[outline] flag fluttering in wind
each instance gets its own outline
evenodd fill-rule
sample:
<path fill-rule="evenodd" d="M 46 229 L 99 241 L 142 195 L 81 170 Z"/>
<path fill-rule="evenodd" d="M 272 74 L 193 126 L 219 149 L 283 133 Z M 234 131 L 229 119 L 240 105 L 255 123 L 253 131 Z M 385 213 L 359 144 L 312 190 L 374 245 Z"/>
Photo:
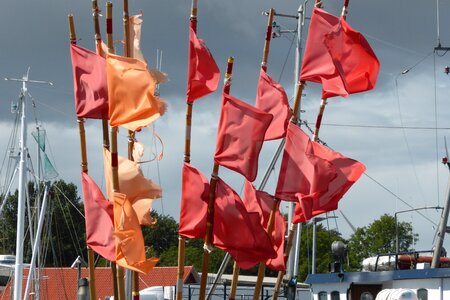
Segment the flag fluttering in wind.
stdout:
<path fill-rule="evenodd" d="M 131 51 L 130 56 L 134 58 L 138 59 L 144 62 L 146 61 L 140 48 L 140 42 L 142 26 L 142 19 L 139 17 L 143 16 L 139 14 L 140 15 L 134 15 L 129 17 L 130 27 L 129 26 L 130 30 L 129 29 L 130 35 L 130 41 L 132 45 L 130 48 Z"/>
<path fill-rule="evenodd" d="M 350 158 L 346 157 L 339 153 L 331 150 L 315 142 L 312 142 L 312 154 L 328 161 L 335 167 L 337 176 L 329 183 L 327 191 L 320 195 L 319 201 L 312 201 L 308 203 L 307 201 L 300 200 L 300 204 L 306 204 L 304 205 L 297 205 L 293 219 L 293 223 L 305 222 L 306 221 L 313 217 L 326 212 L 336 210 L 338 207 L 338 202 L 350 188 L 360 177 L 364 172 L 366 168 L 363 164 Z"/>
<path fill-rule="evenodd" d="M 151 271 L 158 261 L 158 258 L 153 258 L 147 259 L 145 253 L 145 248 L 144 241 L 140 225 L 134 209 L 132 207 L 130 202 L 124 194 L 113 192 L 114 210 L 114 222 L 115 232 L 114 230 L 116 249 L 116 262 L 119 266 L 146 274 Z"/>
<path fill-rule="evenodd" d="M 106 63 L 104 58 L 95 53 L 74 44 L 70 44 L 70 49 L 72 64 L 74 87 L 75 105 L 76 113 L 79 118 L 108 119 L 108 92 L 106 70 Z"/>
<path fill-rule="evenodd" d="M 150 180 L 144 177 L 137 163 L 120 156 L 118 158 L 119 189 L 121 193 L 125 194 L 136 212 L 140 225 L 150 225 L 154 223 L 150 215 L 153 200 L 162 196 L 161 188 L 156 184 Z M 106 149 L 104 149 L 104 171 L 106 180 L 107 192 L 110 199 L 113 199 L 112 186 L 111 153 Z"/>
<path fill-rule="evenodd" d="M 190 238 L 204 238 L 206 230 L 206 221 L 208 201 L 209 185 L 207 178 L 198 170 L 189 164 L 184 162 L 182 173 L 182 194 L 179 224 L 179 235 Z"/>
<path fill-rule="evenodd" d="M 265 140 L 271 140 L 281 138 L 285 136 L 288 123 L 292 115 L 292 113 L 289 107 L 288 98 L 283 87 L 269 76 L 263 68 L 261 68 L 258 86 L 256 102 L 256 108 L 273 115 L 273 119 L 265 135 Z"/>
<path fill-rule="evenodd" d="M 32 135 L 39 146 L 41 154 L 42 154 L 43 162 L 43 176 L 46 181 L 56 178 L 59 175 L 52 163 L 51 163 L 49 158 L 45 151 L 46 147 L 45 148 L 46 132 L 45 130 L 39 130 L 37 131 L 32 132 Z"/>
<path fill-rule="evenodd" d="M 350 94 L 370 90 L 375 87 L 377 77 L 379 69 L 379 62 L 369 44 L 363 36 L 348 25 L 344 18 L 339 18 L 332 15 L 319 8 L 314 8 L 311 19 L 300 78 L 303 80 L 321 83 L 323 92 L 322 99 L 337 96 L 342 96 L 346 97 Z"/>
<path fill-rule="evenodd" d="M 364 165 L 352 159 L 348 158 L 313 141 L 297 126 L 293 124 L 289 124 L 284 153 L 278 182 L 276 190 L 276 197 L 284 200 L 293 201 L 298 201 L 299 203 L 296 207 L 296 212 L 293 222 L 295 223 L 304 222 L 315 216 L 325 212 L 337 209 L 338 202 L 346 192 L 361 175 L 365 170 Z"/>
<path fill-rule="evenodd" d="M 116 260 L 115 251 L 115 242 L 113 234 L 114 230 L 113 211 L 113 203 L 106 200 L 94 180 L 86 173 L 82 171 L 82 185 L 84 200 L 87 245 L 96 252 L 108 260 L 113 262 Z"/>
<path fill-rule="evenodd" d="M 335 168 L 330 162 L 322 158 L 313 155 L 311 147 L 312 142 L 306 134 L 299 127 L 291 122 L 288 127 L 285 146 L 276 191 L 276 197 L 288 201 L 299 201 L 297 194 L 301 194 L 304 199 L 313 199 L 317 200 L 320 196 L 328 190 L 329 184 L 337 175 Z"/>
<path fill-rule="evenodd" d="M 107 57 L 107 70 L 109 109 L 110 125 L 113 127 L 122 126 L 132 131 L 138 130 L 146 126 L 164 114 L 166 110 L 166 103 L 158 97 L 154 95 L 157 81 L 148 70 L 146 63 L 137 59 L 108 54 Z"/>
<path fill-rule="evenodd" d="M 275 200 L 273 196 L 265 192 L 256 190 L 254 186 L 250 182 L 246 181 L 244 191 L 244 203 L 246 208 L 249 213 L 255 212 L 259 214 L 262 226 L 267 229 L 270 215 Z M 276 258 L 271 258 L 266 261 L 266 266 L 271 269 L 277 271 L 286 271 L 284 252 L 284 244 L 286 229 L 286 223 L 284 218 L 277 206 L 274 216 L 274 225 L 271 237 L 273 247 L 277 254 Z"/>
<path fill-rule="evenodd" d="M 203 40 L 198 38 L 193 28 L 193 22 L 191 22 L 189 34 L 189 41 L 190 41 L 188 54 L 189 58 L 188 69 L 187 92 L 187 102 L 192 103 L 196 100 L 204 96 L 213 92 L 217 89 L 220 76 L 220 71 L 214 59 L 205 44 Z"/>
<path fill-rule="evenodd" d="M 258 167 L 258 157 L 263 144 L 266 131 L 272 120 L 273 116 L 258 109 L 242 101 L 227 94 L 223 93 L 222 108 L 219 122 L 216 146 L 216 150 L 214 158 L 217 164 L 224 166 L 241 174 L 248 180 L 252 182 L 256 179 Z"/>
<path fill-rule="evenodd" d="M 270 238 L 262 226 L 259 214 L 254 212 L 247 212 L 243 202 L 232 188 L 219 178 L 217 184 L 214 215 L 213 236 L 213 244 L 217 247 L 225 251 L 229 252 L 240 268 L 247 269 L 252 268 L 256 263 L 278 256 L 273 248 Z"/>

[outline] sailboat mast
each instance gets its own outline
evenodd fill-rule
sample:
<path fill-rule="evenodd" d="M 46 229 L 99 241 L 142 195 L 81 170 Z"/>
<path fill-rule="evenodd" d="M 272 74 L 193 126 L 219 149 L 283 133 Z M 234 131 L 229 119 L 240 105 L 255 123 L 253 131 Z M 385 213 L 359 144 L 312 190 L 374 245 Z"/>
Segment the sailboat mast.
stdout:
<path fill-rule="evenodd" d="M 28 78 L 28 73 L 22 82 L 22 89 L 20 97 L 21 113 L 21 123 L 20 146 L 19 173 L 18 202 L 17 228 L 16 235 L 16 252 L 14 286 L 14 300 L 20 300 L 22 297 L 22 287 L 23 265 L 23 252 L 24 230 L 25 208 L 25 185 L 27 180 L 26 171 L 26 134 L 27 134 L 25 109 L 27 88 L 26 81 Z"/>

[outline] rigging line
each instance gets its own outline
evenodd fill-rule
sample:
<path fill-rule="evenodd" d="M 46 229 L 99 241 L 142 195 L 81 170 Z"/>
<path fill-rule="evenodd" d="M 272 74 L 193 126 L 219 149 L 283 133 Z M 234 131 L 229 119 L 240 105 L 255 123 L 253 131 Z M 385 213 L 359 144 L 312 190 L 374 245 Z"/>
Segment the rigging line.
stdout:
<path fill-rule="evenodd" d="M 73 115 L 71 114 L 69 114 L 61 110 L 57 109 L 53 106 L 47 104 L 43 102 L 36 100 L 34 100 L 38 103 L 46 107 L 67 117 L 73 118 Z"/>
<path fill-rule="evenodd" d="M 367 172 L 362 173 L 378 185 L 397 199 L 407 206 L 412 209 L 414 209 L 414 207 L 412 206 L 389 189 L 374 178 L 367 174 Z M 429 218 L 425 216 L 425 215 L 418 211 L 416 211 L 416 212 L 427 220 L 432 224 L 436 226 L 438 225 Z M 301 121 L 310 132 L 313 133 L 313 131 L 309 125 L 307 121 Z M 324 141 L 319 138 L 318 142 L 322 144 L 330 149 L 334 151 L 333 148 L 329 147 Z"/>
<path fill-rule="evenodd" d="M 436 163 L 436 179 L 437 199 L 437 205 L 438 207 L 440 202 L 439 181 L 439 172 L 438 141 L 438 133 L 436 129 L 435 131 L 435 143 Z M 438 123 L 437 122 L 437 94 L 436 73 L 436 57 L 437 56 L 433 55 L 433 66 L 434 70 L 433 74 L 434 84 L 434 114 L 435 128 L 437 128 Z"/>
<path fill-rule="evenodd" d="M 387 41 L 381 39 L 371 35 L 364 33 L 364 35 L 365 37 L 376 41 L 391 47 L 399 49 L 410 53 L 416 55 L 422 55 L 424 54 L 410 49 L 408 48 L 402 47 Z"/>
<path fill-rule="evenodd" d="M 450 127 L 437 127 L 439 128 L 434 127 L 414 126 L 400 126 L 378 125 L 370 125 L 352 124 L 348 124 L 326 123 L 322 123 L 323 126 L 340 127 L 359 128 L 363 128 L 384 129 L 398 129 L 419 130 L 450 130 Z M 302 122 L 304 122 L 313 123 L 306 120 L 302 120 Z"/>
<path fill-rule="evenodd" d="M 291 52 L 292 47 L 294 43 L 294 40 L 296 39 L 292 39 L 291 43 L 286 56 L 283 64 L 282 69 L 279 76 L 278 82 L 282 81 L 281 80 L 282 75 L 283 75 L 285 68 L 286 65 Z"/>
<path fill-rule="evenodd" d="M 404 126 L 403 120 L 403 116 L 401 108 L 399 93 L 398 88 L 398 77 L 403 74 L 401 73 L 396 76 L 394 81 L 395 83 L 395 93 L 397 102 L 397 106 L 399 115 L 399 119 L 401 127 L 402 134 L 407 150 L 410 162 L 411 163 L 414 175 L 418 188 L 420 195 L 423 199 L 427 199 L 424 195 L 422 187 L 419 180 L 414 159 L 412 155 L 411 148 L 409 144 Z M 426 200 L 425 201 L 425 207 L 426 205 Z"/>
<path fill-rule="evenodd" d="M 160 187 L 162 186 L 161 183 L 161 178 L 159 164 L 159 159 L 156 159 L 156 167 L 157 171 L 158 183 Z M 161 208 L 163 215 L 165 214 L 164 211 L 164 207 L 163 194 L 161 194 L 160 203 L 161 201 Z M 158 153 L 157 145 L 155 136 L 153 134 L 154 149 L 156 154 L 157 153 Z M 153 132 L 156 132 L 155 128 L 155 124 L 153 123 L 152 122 Z"/>
<path fill-rule="evenodd" d="M 57 184 L 53 184 L 53 187 L 57 189 L 61 194 L 69 203 L 85 220 L 85 217 L 83 213 L 76 207 L 74 203 L 73 204 L 71 200 L 70 202 L 70 200 L 63 192 L 58 186 Z"/>

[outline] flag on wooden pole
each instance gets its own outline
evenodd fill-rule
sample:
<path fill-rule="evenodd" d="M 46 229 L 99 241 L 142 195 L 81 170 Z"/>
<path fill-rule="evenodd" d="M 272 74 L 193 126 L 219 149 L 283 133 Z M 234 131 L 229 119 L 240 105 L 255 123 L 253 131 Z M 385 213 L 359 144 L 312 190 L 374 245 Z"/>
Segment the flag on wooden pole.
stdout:
<path fill-rule="evenodd" d="M 215 61 L 203 40 L 198 38 L 195 30 L 194 29 L 196 21 L 191 20 L 190 24 L 189 39 L 190 42 L 188 55 L 189 57 L 187 91 L 187 102 L 192 103 L 197 99 L 215 91 L 217 89 L 220 76 L 220 71 Z"/>
<path fill-rule="evenodd" d="M 108 260 L 113 262 L 116 260 L 115 253 L 115 245 L 113 233 L 114 232 L 113 209 L 113 204 L 105 199 L 102 193 L 93 179 L 86 173 L 81 172 L 84 201 L 84 205 L 86 228 L 86 244 L 96 252 Z"/>
<path fill-rule="evenodd" d="M 263 144 L 266 131 L 274 117 L 270 114 L 262 111 L 240 100 L 225 93 L 223 94 L 221 114 L 219 122 L 215 154 L 214 159 L 217 164 L 224 166 L 241 174 L 247 178 L 251 182 L 255 180 L 257 175 L 259 154 Z"/>
<path fill-rule="evenodd" d="M 81 118 L 104 119 L 108 119 L 108 92 L 106 72 L 106 63 L 104 58 L 91 51 L 71 43 L 70 48 L 74 85 L 75 107 L 77 116 Z"/>
<path fill-rule="evenodd" d="M 265 68 L 261 68 L 259 77 L 256 104 L 256 108 L 273 115 L 273 119 L 265 135 L 265 140 L 271 140 L 281 138 L 285 136 L 288 123 L 292 115 L 292 113 L 289 107 L 288 98 L 284 89 L 280 84 L 275 81 L 266 73 Z"/>
<path fill-rule="evenodd" d="M 134 58 L 124 57 L 108 53 L 106 61 L 107 67 L 108 92 L 110 125 L 113 127 L 122 126 L 132 131 L 138 130 L 146 126 L 164 114 L 166 110 L 166 103 L 158 97 L 154 95 L 157 81 L 148 70 L 146 63 Z"/>
<path fill-rule="evenodd" d="M 321 83 L 323 92 L 322 98 L 324 99 L 336 96 L 342 96 L 346 97 L 350 94 L 369 90 L 374 88 L 379 69 L 379 62 L 369 44 L 361 34 L 350 27 L 343 17 L 339 18 L 332 15 L 321 9 L 316 7 L 313 11 L 307 39 L 300 78 L 303 80 Z"/>

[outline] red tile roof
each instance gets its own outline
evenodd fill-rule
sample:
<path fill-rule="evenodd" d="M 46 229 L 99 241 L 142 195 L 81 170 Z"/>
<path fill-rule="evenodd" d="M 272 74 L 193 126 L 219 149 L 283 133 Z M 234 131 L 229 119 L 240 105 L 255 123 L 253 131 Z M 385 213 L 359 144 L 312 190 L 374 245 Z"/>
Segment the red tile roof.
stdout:
<path fill-rule="evenodd" d="M 65 299 L 69 300 L 76 299 L 77 287 L 77 269 L 65 268 L 45 268 L 41 270 L 41 282 L 40 287 L 42 299 Z M 154 286 L 175 286 L 177 279 L 177 267 L 156 267 L 148 274 L 139 274 L 139 290 L 149 287 Z M 113 296 L 112 272 L 110 268 L 95 268 L 95 280 L 97 299 L 105 299 L 105 296 Z M 197 273 L 193 266 L 185 266 L 183 283 L 198 283 L 199 278 Z M 2 294 L 0 294 L 0 300 L 9 299 L 13 285 L 12 281 L 9 281 Z M 23 292 L 24 292 L 28 273 L 28 269 L 24 269 Z M 88 277 L 88 269 L 82 269 L 81 277 Z"/>

